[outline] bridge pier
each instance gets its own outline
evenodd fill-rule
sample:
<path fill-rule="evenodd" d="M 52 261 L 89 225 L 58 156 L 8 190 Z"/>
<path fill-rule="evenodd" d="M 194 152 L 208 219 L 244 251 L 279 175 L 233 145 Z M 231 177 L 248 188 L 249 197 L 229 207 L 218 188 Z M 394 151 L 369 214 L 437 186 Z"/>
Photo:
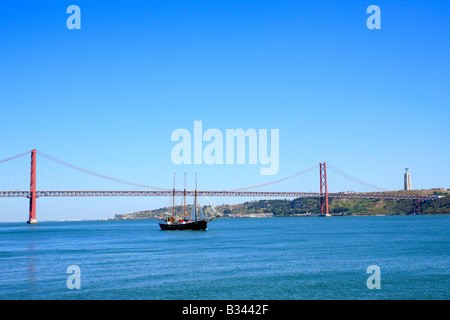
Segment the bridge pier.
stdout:
<path fill-rule="evenodd" d="M 418 196 L 417 199 L 418 200 L 413 200 L 413 213 L 414 215 L 419 214 L 420 214 L 420 200 Z"/>
<path fill-rule="evenodd" d="M 35 224 L 37 223 L 36 216 L 36 151 L 35 149 L 31 151 L 31 167 L 30 188 L 30 193 L 29 214 L 29 220 L 26 222 L 29 224 Z"/>

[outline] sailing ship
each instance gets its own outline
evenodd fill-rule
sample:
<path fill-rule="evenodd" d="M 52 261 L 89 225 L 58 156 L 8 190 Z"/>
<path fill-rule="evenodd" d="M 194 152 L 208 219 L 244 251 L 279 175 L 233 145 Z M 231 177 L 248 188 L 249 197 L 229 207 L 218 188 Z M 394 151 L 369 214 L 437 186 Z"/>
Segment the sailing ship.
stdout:
<path fill-rule="evenodd" d="M 198 206 L 197 199 L 197 176 L 195 179 L 195 184 L 194 201 L 192 210 L 191 217 L 187 219 L 186 216 L 186 172 L 185 175 L 184 202 L 183 209 L 184 213 L 182 219 L 176 217 L 175 212 L 175 174 L 174 177 L 173 201 L 173 206 L 172 216 L 165 219 L 159 223 L 161 230 L 206 230 L 208 222 L 215 218 L 211 218 L 207 219 L 204 214 L 202 208 Z"/>

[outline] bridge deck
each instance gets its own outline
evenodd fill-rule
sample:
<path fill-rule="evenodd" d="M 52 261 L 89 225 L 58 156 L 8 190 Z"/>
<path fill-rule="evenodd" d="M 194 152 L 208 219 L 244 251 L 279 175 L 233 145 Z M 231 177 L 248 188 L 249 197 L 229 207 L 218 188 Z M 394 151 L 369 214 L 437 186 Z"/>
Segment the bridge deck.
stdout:
<path fill-rule="evenodd" d="M 99 196 L 103 197 L 118 196 L 173 196 L 173 190 L 165 191 L 36 191 L 36 197 L 86 197 Z M 310 192 L 266 192 L 244 191 L 197 191 L 197 195 L 202 196 L 221 196 L 244 197 L 270 197 L 287 198 L 310 197 L 320 197 L 325 194 Z M 390 199 L 394 200 L 409 199 L 429 200 L 436 199 L 436 196 L 429 196 L 396 194 L 380 192 L 378 193 L 328 193 L 328 197 L 341 198 L 370 199 Z M 31 191 L 0 191 L 0 197 L 31 197 Z M 183 196 L 185 191 L 175 191 L 175 196 Z M 194 196 L 195 191 L 186 191 L 186 196 Z"/>

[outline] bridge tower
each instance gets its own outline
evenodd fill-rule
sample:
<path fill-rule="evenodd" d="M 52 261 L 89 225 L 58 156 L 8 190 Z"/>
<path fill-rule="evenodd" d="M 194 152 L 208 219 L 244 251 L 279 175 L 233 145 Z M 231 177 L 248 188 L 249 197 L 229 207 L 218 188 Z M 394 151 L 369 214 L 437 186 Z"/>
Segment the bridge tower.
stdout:
<path fill-rule="evenodd" d="M 328 198 L 327 181 L 326 162 L 318 164 L 320 165 L 320 196 L 321 194 L 320 201 L 321 215 L 324 215 L 328 216 L 329 214 Z"/>
<path fill-rule="evenodd" d="M 36 216 L 36 151 L 34 148 L 31 152 L 31 168 L 30 189 L 30 194 L 29 215 L 29 219 L 27 223 L 30 224 L 35 224 L 37 223 Z"/>

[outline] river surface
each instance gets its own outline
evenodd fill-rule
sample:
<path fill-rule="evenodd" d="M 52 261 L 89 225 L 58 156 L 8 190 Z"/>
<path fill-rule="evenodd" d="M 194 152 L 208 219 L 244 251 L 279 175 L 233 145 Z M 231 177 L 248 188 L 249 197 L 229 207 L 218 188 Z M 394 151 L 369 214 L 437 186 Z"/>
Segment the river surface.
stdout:
<path fill-rule="evenodd" d="M 209 223 L 207 231 L 161 231 L 156 220 L 127 220 L 63 222 L 40 222 L 36 225 L 21 223 L 0 223 L 0 299 L 158 299 L 168 300 L 199 299 L 265 299 L 281 300 L 304 299 L 450 299 L 450 216 L 388 216 L 362 217 L 327 217 L 251 218 L 217 219 Z M 379 274 L 367 272 L 368 266 L 378 266 Z M 368 289 L 368 277 L 372 286 L 378 283 L 380 288 Z M 68 270 L 68 266 L 77 266 L 80 272 Z"/>

